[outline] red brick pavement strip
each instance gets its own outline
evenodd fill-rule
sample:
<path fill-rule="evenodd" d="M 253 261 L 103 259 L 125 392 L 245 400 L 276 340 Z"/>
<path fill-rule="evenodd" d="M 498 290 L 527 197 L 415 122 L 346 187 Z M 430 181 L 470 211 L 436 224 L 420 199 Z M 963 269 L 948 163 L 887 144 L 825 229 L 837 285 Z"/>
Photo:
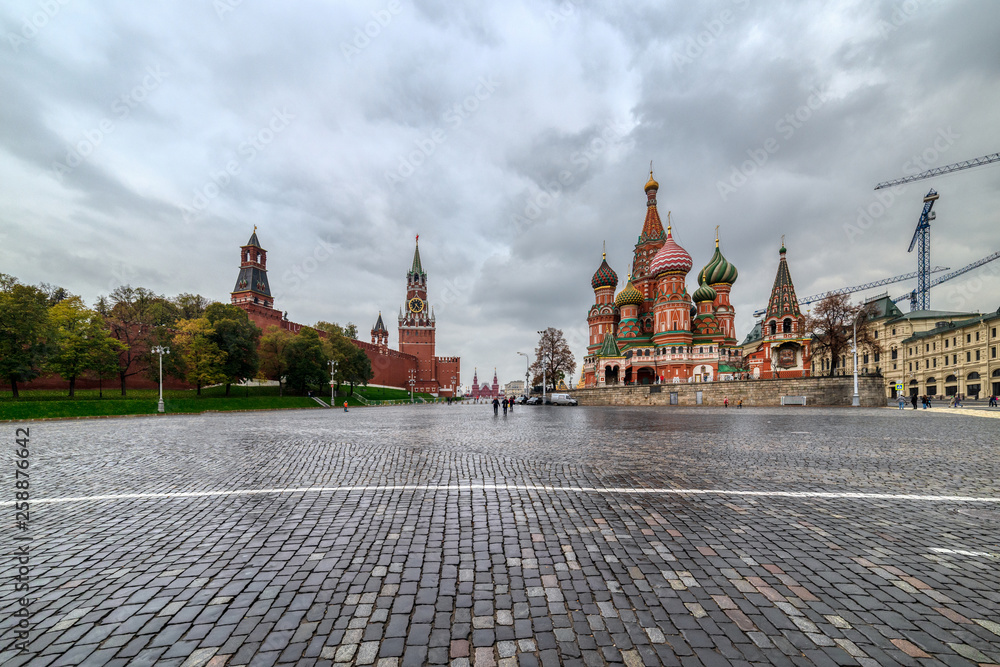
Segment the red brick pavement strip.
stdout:
<path fill-rule="evenodd" d="M 943 607 L 934 607 L 933 609 L 937 611 L 949 619 L 957 623 L 972 624 L 972 621 L 964 616 L 950 609 Z"/>
<path fill-rule="evenodd" d="M 891 643 L 911 657 L 916 658 L 930 658 L 931 656 L 915 645 L 904 639 L 890 639 Z"/>

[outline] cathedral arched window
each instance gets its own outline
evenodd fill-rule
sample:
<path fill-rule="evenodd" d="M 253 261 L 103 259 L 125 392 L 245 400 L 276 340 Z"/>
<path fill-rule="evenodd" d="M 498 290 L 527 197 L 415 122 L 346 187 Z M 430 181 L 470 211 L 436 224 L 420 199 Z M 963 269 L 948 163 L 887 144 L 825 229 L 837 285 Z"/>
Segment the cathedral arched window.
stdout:
<path fill-rule="evenodd" d="M 771 335 L 777 334 L 776 333 L 776 321 L 772 320 L 769 324 L 769 331 Z"/>
<path fill-rule="evenodd" d="M 783 333 L 792 333 L 792 320 L 789 318 L 785 318 L 783 322 Z"/>

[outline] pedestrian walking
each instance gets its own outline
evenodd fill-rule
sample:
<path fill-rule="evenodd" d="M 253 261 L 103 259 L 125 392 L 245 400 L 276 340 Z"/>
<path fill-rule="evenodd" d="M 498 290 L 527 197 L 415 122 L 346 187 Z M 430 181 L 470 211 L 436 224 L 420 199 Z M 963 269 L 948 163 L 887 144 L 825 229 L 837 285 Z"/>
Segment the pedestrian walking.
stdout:
<path fill-rule="evenodd" d="M 499 408 L 499 402 L 498 398 L 494 398 L 492 403 L 495 417 L 497 414 L 498 416 Z"/>
<path fill-rule="evenodd" d="M 912 407 L 915 411 L 917 408 L 918 397 L 917 394 L 911 394 L 911 401 Z"/>
<path fill-rule="evenodd" d="M 505 417 L 508 413 L 508 409 L 509 405 L 507 399 L 505 398 L 502 402 L 503 413 Z"/>
<path fill-rule="evenodd" d="M 728 397 L 724 397 L 724 407 L 727 408 L 728 408 L 729 402 Z"/>
<path fill-rule="evenodd" d="M 345 400 L 344 404 L 343 402 L 343 407 L 345 412 L 348 412 L 348 401 Z"/>
<path fill-rule="evenodd" d="M 743 401 L 741 397 L 737 402 L 737 409 L 741 409 L 743 405 Z"/>
<path fill-rule="evenodd" d="M 514 397 L 510 397 L 509 400 L 510 411 L 513 412 L 514 406 L 516 401 L 515 401 Z"/>
<path fill-rule="evenodd" d="M 898 402 L 899 410 L 903 410 L 905 407 L 905 398 L 901 394 L 898 398 Z"/>

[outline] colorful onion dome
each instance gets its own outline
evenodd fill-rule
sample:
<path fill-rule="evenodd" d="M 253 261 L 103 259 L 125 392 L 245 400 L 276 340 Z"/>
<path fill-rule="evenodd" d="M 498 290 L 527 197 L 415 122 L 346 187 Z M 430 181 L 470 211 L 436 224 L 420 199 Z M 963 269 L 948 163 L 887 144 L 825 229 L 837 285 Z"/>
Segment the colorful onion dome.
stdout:
<path fill-rule="evenodd" d="M 734 265 L 724 258 L 719 248 L 718 240 L 716 240 L 716 247 L 713 255 L 709 262 L 702 271 L 702 275 L 706 284 L 710 285 L 719 284 L 726 284 L 730 285 L 734 284 L 738 276 L 738 272 Z"/>
<path fill-rule="evenodd" d="M 617 296 L 614 303 L 620 308 L 626 305 L 640 305 L 644 300 L 643 294 L 636 289 L 633 284 L 631 278 L 630 274 L 626 284 L 623 289 Z"/>
<path fill-rule="evenodd" d="M 716 290 L 709 286 L 704 280 L 705 276 L 702 273 L 700 287 L 696 290 L 692 296 L 693 302 L 698 303 L 708 301 L 714 301 L 717 296 Z"/>
<path fill-rule="evenodd" d="M 594 290 L 606 287 L 615 288 L 618 283 L 618 276 L 607 263 L 605 253 L 602 263 L 592 278 L 592 286 Z"/>
<path fill-rule="evenodd" d="M 691 256 L 673 240 L 670 226 L 668 226 L 666 241 L 654 257 L 650 264 L 650 273 L 655 276 L 667 272 L 682 272 L 686 274 L 691 270 L 693 263 Z"/>
<path fill-rule="evenodd" d="M 650 190 L 658 190 L 658 183 L 653 177 L 652 169 L 650 172 L 650 176 L 647 182 L 644 187 L 644 191 L 648 192 Z"/>

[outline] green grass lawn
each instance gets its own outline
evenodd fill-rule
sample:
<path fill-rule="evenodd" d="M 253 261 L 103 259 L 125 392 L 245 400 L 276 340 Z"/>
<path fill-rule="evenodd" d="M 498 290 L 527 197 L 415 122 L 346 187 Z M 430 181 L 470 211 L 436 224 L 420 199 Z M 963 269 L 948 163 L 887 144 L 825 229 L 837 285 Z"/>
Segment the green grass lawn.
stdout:
<path fill-rule="evenodd" d="M 154 390 L 129 390 L 124 398 L 116 391 L 104 391 L 101 399 L 97 390 L 79 390 L 73 399 L 69 398 L 66 391 L 52 390 L 21 391 L 19 399 L 14 399 L 9 391 L 0 393 L 0 420 L 117 415 L 157 414 L 158 391 Z M 164 392 L 165 411 L 169 413 L 196 413 L 200 412 L 289 408 L 320 408 L 310 397 L 289 395 L 279 396 L 277 387 L 254 387 L 246 388 L 233 386 L 227 398 L 224 387 L 203 388 L 200 396 L 193 390 L 169 390 Z"/>
<path fill-rule="evenodd" d="M 21 390 L 19 399 L 13 399 L 11 391 L 0 391 L 0 420 L 153 414 L 157 413 L 158 390 L 152 389 L 130 389 L 123 398 L 116 385 L 104 390 L 102 399 L 98 390 L 78 390 L 74 398 L 70 399 L 66 390 Z M 315 401 L 307 396 L 285 394 L 279 397 L 279 387 L 244 387 L 232 386 L 228 398 L 223 386 L 203 388 L 200 396 L 195 390 L 164 390 L 165 412 L 170 413 L 197 413 L 209 411 L 255 410 L 289 408 L 321 408 Z M 347 400 L 350 407 L 364 406 L 358 395 L 369 402 L 409 400 L 409 392 L 401 389 L 356 387 L 352 396 L 347 396 L 350 387 L 342 386 L 335 401 L 338 408 Z M 315 394 L 326 403 L 330 403 L 329 391 Z M 413 396 L 433 400 L 430 394 L 415 393 Z"/>

